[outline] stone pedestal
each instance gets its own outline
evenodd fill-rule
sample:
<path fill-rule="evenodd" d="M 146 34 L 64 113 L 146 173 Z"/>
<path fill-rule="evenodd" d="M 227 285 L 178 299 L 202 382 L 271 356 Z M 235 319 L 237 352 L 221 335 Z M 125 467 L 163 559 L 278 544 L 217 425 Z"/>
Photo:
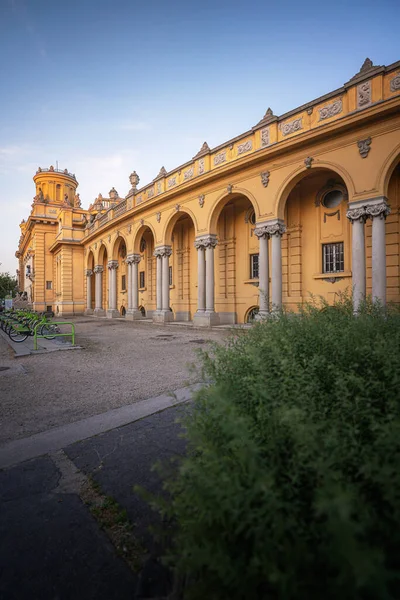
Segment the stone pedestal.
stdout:
<path fill-rule="evenodd" d="M 160 311 L 154 311 L 153 314 L 152 318 L 154 323 L 164 324 L 170 322 L 174 320 L 173 312 L 168 310 L 169 311 L 162 310 Z"/>
<path fill-rule="evenodd" d="M 106 314 L 107 318 L 117 318 L 121 317 L 121 315 L 117 309 L 107 309 Z"/>
<path fill-rule="evenodd" d="M 209 327 L 213 326 L 220 325 L 220 318 L 218 313 L 216 312 L 204 311 L 194 313 L 193 322 L 194 326 L 200 326 Z"/>
<path fill-rule="evenodd" d="M 93 312 L 93 316 L 96 317 L 105 317 L 106 315 L 106 313 L 104 309 L 100 308 L 95 308 Z"/>

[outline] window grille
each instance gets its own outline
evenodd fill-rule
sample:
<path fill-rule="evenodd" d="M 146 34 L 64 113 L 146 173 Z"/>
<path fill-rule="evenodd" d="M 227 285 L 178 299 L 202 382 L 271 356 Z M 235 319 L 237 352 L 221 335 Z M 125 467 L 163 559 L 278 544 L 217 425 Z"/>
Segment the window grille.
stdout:
<path fill-rule="evenodd" d="M 145 287 L 145 272 L 143 271 L 142 270 L 139 274 L 139 286 L 141 289 Z"/>
<path fill-rule="evenodd" d="M 323 273 L 329 273 L 344 272 L 344 242 L 338 242 L 340 243 L 323 244 L 322 248 L 323 254 L 322 253 L 323 267 Z"/>
<path fill-rule="evenodd" d="M 250 256 L 250 277 L 251 279 L 255 279 L 259 278 L 259 254 L 253 254 L 251 255 Z"/>

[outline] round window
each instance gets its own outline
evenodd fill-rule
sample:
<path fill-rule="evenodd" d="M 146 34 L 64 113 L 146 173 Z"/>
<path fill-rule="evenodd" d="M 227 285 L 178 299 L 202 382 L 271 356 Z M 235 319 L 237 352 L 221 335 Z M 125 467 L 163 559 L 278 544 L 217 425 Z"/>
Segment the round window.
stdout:
<path fill-rule="evenodd" d="M 332 208 L 336 207 L 342 202 L 343 198 L 343 192 L 338 189 L 327 192 L 322 199 L 322 204 L 327 208 Z"/>
<path fill-rule="evenodd" d="M 249 220 L 250 224 L 255 225 L 256 221 L 256 218 L 255 213 L 256 212 L 252 211 L 249 217 Z"/>

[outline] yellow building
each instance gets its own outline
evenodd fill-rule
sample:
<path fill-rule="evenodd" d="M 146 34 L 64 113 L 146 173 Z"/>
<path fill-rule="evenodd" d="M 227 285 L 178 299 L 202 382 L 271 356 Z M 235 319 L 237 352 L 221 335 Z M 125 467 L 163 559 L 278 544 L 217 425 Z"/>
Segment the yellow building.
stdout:
<path fill-rule="evenodd" d="M 20 289 L 27 291 L 36 310 L 51 309 L 60 315 L 85 314 L 132 319 L 150 317 L 156 322 L 192 320 L 199 325 L 244 323 L 259 310 L 262 316 L 283 305 L 295 310 L 311 293 L 323 296 L 331 303 L 339 292 L 352 288 L 355 310 L 367 293 L 384 302 L 400 302 L 399 278 L 400 128 L 400 61 L 389 66 L 374 66 L 368 58 L 358 73 L 340 88 L 278 117 L 269 108 L 262 119 L 248 131 L 211 150 L 206 142 L 191 160 L 167 173 L 163 166 L 152 182 L 140 188 L 137 173 L 130 174 L 130 192 L 122 199 L 113 187 L 107 200 L 100 195 L 87 211 L 81 208 L 75 175 L 54 169 L 39 169 L 34 177 L 36 193 L 29 219 L 21 224 L 21 236 L 18 250 Z"/>

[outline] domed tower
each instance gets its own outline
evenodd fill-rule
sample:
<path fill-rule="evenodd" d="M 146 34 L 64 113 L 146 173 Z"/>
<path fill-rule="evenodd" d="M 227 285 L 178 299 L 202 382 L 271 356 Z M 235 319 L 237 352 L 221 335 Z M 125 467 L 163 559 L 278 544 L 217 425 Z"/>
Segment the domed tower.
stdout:
<path fill-rule="evenodd" d="M 52 165 L 48 168 L 39 168 L 33 178 L 36 188 L 35 202 L 53 204 L 74 206 L 78 183 L 74 174 L 70 173 L 66 170 L 55 169 Z"/>

